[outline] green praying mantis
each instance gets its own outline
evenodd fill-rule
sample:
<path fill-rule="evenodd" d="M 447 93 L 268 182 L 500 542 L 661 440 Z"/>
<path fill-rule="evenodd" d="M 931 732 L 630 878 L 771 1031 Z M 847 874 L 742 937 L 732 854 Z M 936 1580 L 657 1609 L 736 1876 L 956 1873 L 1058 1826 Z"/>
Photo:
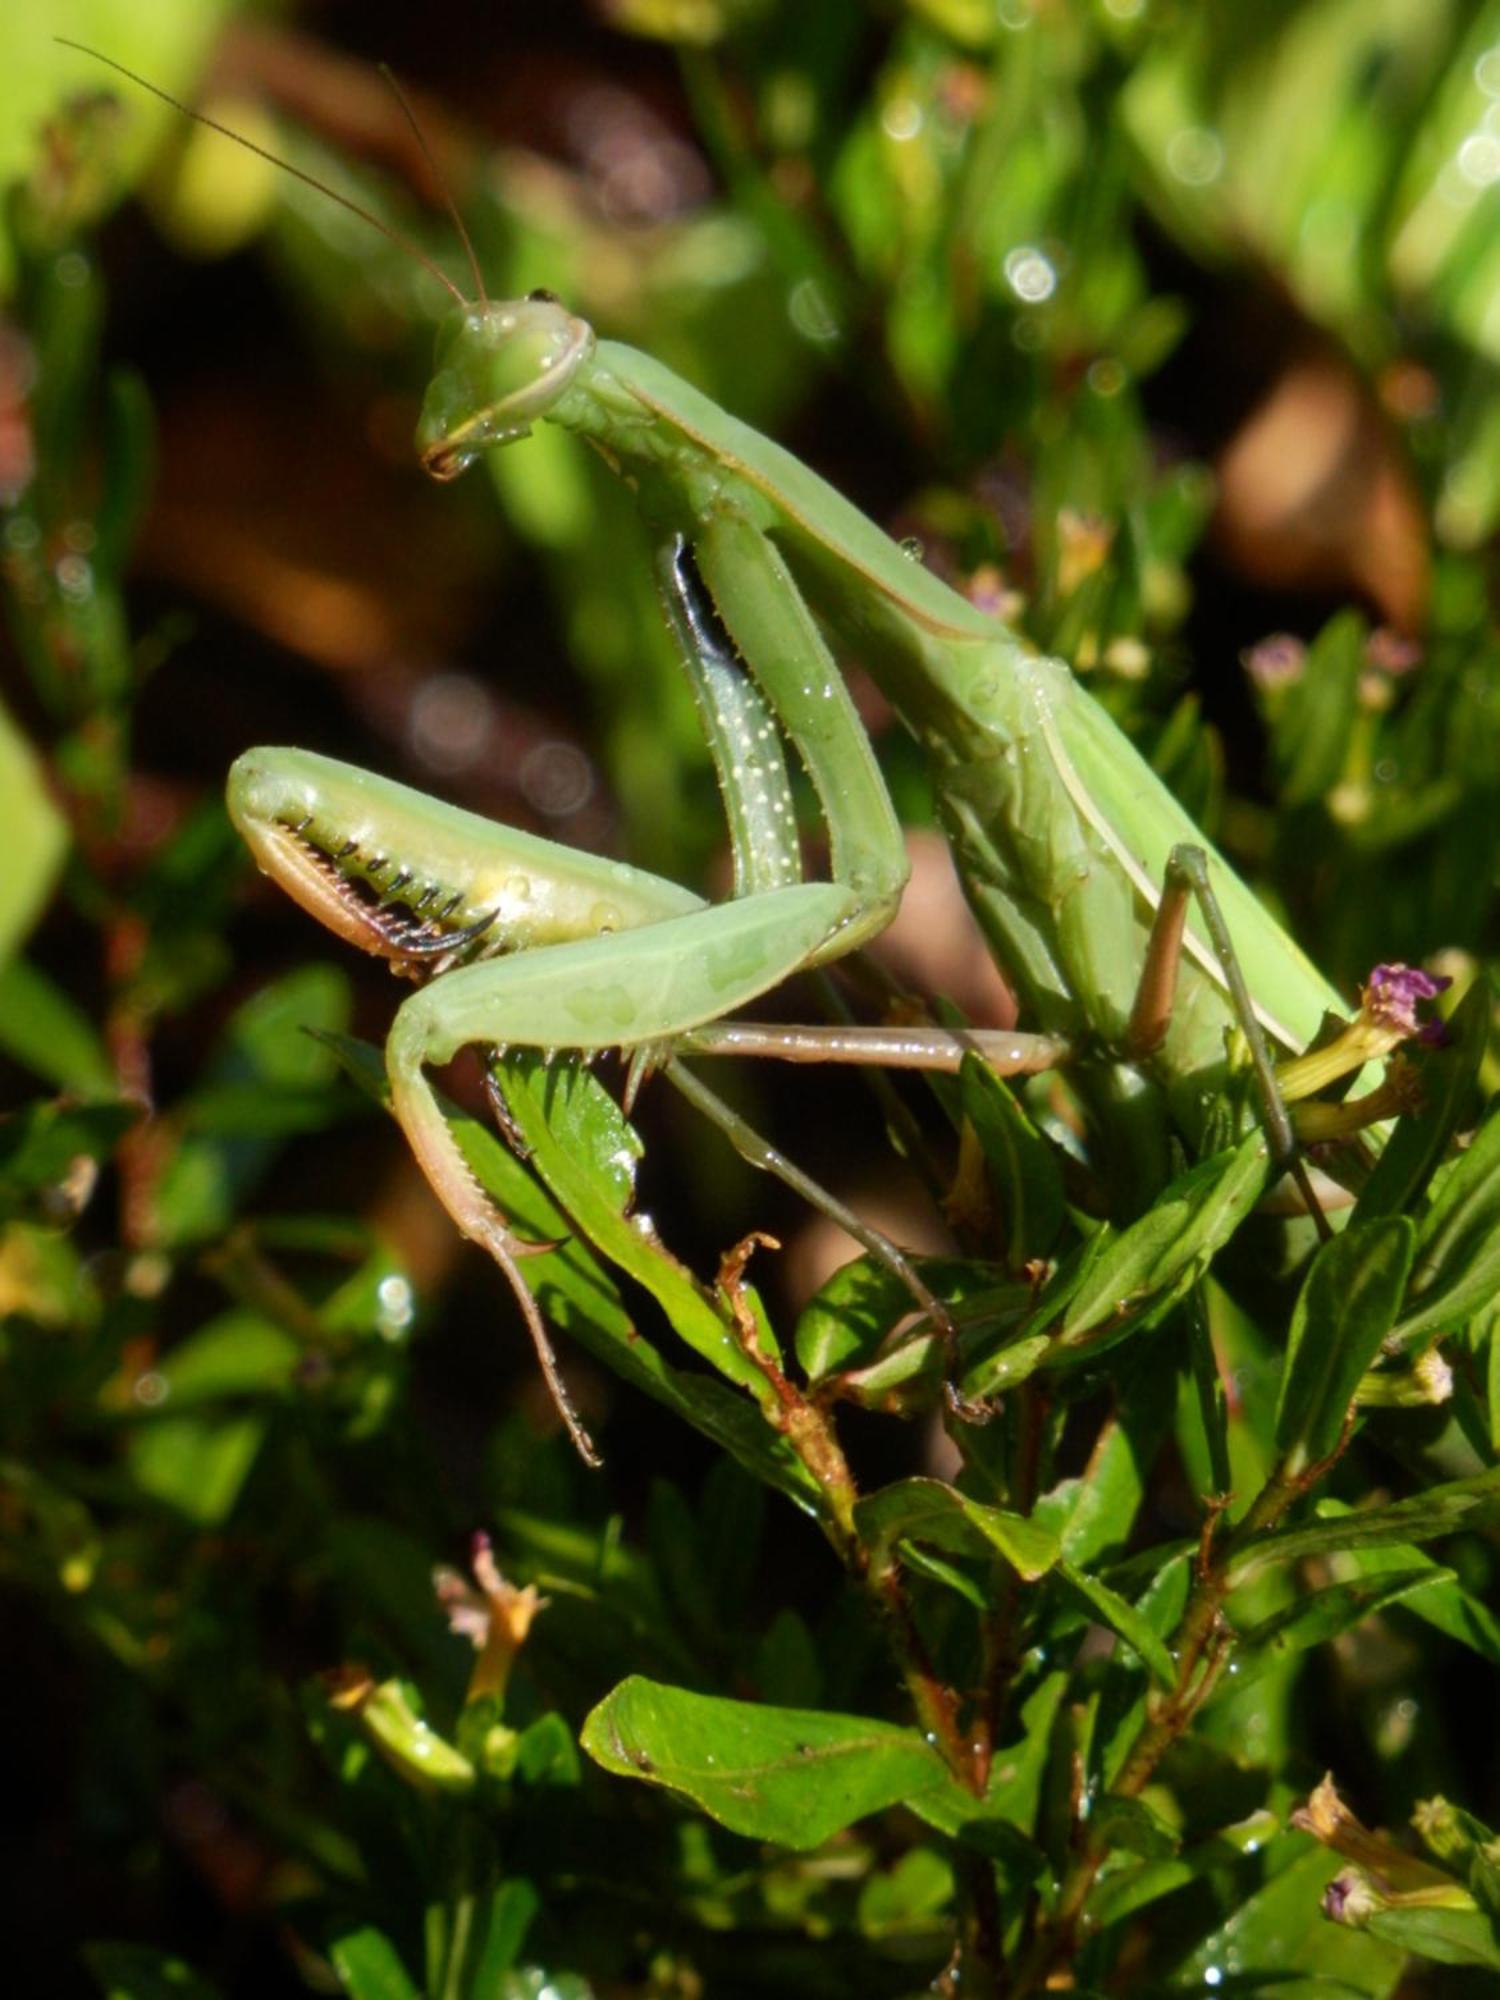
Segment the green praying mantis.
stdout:
<path fill-rule="evenodd" d="M 544 1246 L 519 1240 L 472 1177 L 428 1077 L 466 1046 L 628 1054 L 636 1075 L 680 1052 L 821 1056 L 953 1066 L 970 1046 L 1013 1073 L 1070 1065 L 1096 1135 L 1148 1195 L 1166 1179 L 1170 1131 L 1200 1149 L 1223 1115 L 1227 1036 L 1240 1029 L 1258 1070 L 1275 1164 L 1299 1173 L 1295 1142 L 1275 1089 L 1270 1052 L 1299 1053 L 1344 1004 L 1073 675 L 939 580 L 792 454 L 745 426 L 646 354 L 606 340 L 549 294 L 489 301 L 475 266 L 475 292 L 444 320 L 416 441 L 425 470 L 444 481 L 545 421 L 578 435 L 626 480 L 655 541 L 662 608 L 694 690 L 724 799 L 736 867 L 732 899 L 711 906 L 671 881 L 492 824 L 361 770 L 297 749 L 251 749 L 229 775 L 229 811 L 260 866 L 325 926 L 418 982 L 398 1011 L 385 1049 L 393 1110 L 426 1177 L 461 1231 L 486 1249 L 513 1286 L 560 1409 L 581 1451 L 591 1449 L 565 1394 L 522 1262 Z M 867 669 L 926 752 L 937 805 L 971 906 L 1034 1034 L 966 1037 L 939 1030 L 763 1030 L 725 1019 L 789 977 L 858 949 L 891 921 L 908 874 L 901 830 L 841 673 L 841 657 Z M 811 777 L 829 837 L 829 879 L 805 879 L 787 769 L 788 742 Z"/>

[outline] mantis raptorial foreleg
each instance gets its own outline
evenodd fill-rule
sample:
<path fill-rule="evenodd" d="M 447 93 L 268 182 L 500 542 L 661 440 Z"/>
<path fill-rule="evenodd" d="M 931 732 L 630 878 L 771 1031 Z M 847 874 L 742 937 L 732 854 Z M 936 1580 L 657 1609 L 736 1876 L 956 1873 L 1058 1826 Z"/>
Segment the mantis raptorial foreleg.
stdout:
<path fill-rule="evenodd" d="M 330 929 L 426 983 L 402 1005 L 386 1045 L 392 1107 L 428 1180 L 461 1230 L 493 1256 L 513 1286 L 559 1409 L 584 1456 L 594 1453 L 561 1384 L 544 1325 L 519 1266 L 526 1257 L 550 1246 L 520 1242 L 474 1181 L 425 1073 L 470 1044 L 590 1051 L 667 1043 L 677 1029 L 761 991 L 767 950 L 812 952 L 847 912 L 848 894 L 833 884 L 804 884 L 715 908 L 662 878 L 502 828 L 330 759 L 294 750 L 261 750 L 237 759 L 229 784 L 230 813 L 263 868 Z"/>
<path fill-rule="evenodd" d="M 621 1048 L 655 1060 L 681 1034 L 764 990 L 793 965 L 814 962 L 829 942 L 869 924 L 868 899 L 842 883 L 803 883 L 782 750 L 762 697 L 734 660 L 680 546 L 663 552 L 662 596 L 703 709 L 728 802 L 740 898 L 713 908 L 671 882 L 490 824 L 335 761 L 299 751 L 260 750 L 239 758 L 228 786 L 231 812 L 262 866 L 328 927 L 426 984 L 399 1011 L 386 1048 L 393 1110 L 427 1178 L 463 1233 L 494 1257 L 516 1292 L 553 1395 L 581 1452 L 594 1456 L 561 1382 L 544 1325 L 519 1265 L 541 1248 L 517 1239 L 469 1172 L 426 1074 L 468 1044 L 587 1052 Z M 726 1129 L 741 1152 L 816 1201 L 893 1268 L 942 1330 L 950 1332 L 943 1310 L 901 1253 L 815 1187 L 680 1068 L 673 1081 Z M 881 890 L 898 880 L 905 860 L 883 793 L 871 790 L 873 834 L 861 823 L 855 832 L 878 858 Z M 934 1032 L 923 1038 L 951 1066 L 960 1058 L 953 1039 Z"/>

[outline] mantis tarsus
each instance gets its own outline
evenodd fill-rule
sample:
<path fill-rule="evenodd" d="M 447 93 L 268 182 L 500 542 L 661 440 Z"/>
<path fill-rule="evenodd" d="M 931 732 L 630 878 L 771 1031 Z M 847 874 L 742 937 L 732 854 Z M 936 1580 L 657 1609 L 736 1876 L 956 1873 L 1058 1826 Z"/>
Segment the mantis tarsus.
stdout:
<path fill-rule="evenodd" d="M 1190 875 L 1203 896 L 1202 837 L 1185 811 L 1073 676 L 930 574 L 815 474 L 644 354 L 604 340 L 547 293 L 521 300 L 462 302 L 443 324 L 417 439 L 425 470 L 443 481 L 546 420 L 580 434 L 628 481 L 657 542 L 663 607 L 695 689 L 724 794 L 736 860 L 735 898 L 713 907 L 663 879 L 508 831 L 351 768 L 295 750 L 248 751 L 230 775 L 230 810 L 262 866 L 329 927 L 424 982 L 400 1009 L 386 1048 L 394 1111 L 425 1173 L 459 1227 L 488 1250 L 516 1288 L 554 1391 L 580 1444 L 520 1262 L 539 1246 L 518 1241 L 471 1178 L 425 1074 L 467 1045 L 626 1052 L 645 1065 L 669 1052 L 750 1044 L 764 1053 L 849 1053 L 848 1041 L 714 1026 L 785 978 L 858 948 L 890 921 L 906 879 L 902 835 L 835 655 L 861 661 L 926 750 L 939 807 L 972 908 L 1041 1038 L 1015 1038 L 1017 1069 L 1074 1062 L 1098 1126 L 1145 1188 L 1164 1180 L 1168 1127 L 1201 1145 L 1222 1103 L 1227 1031 L 1237 1023 L 1259 1050 L 1300 1051 L 1341 1000 L 1223 861 L 1210 856 L 1219 902 L 1250 979 L 1237 1004 L 1221 943 L 1186 909 Z M 792 742 L 815 787 L 829 833 L 831 880 L 804 880 L 782 741 Z M 963 1042 L 917 1031 L 902 1042 L 907 1059 L 953 1064 Z M 1271 1130 L 1280 1164 L 1295 1164 L 1286 1126 Z"/>

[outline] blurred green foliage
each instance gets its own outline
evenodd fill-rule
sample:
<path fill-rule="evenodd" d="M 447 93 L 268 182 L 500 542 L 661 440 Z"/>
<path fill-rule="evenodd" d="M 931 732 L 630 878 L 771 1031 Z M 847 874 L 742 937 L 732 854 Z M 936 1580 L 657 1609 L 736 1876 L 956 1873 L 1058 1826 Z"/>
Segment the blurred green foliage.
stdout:
<path fill-rule="evenodd" d="M 1499 1178 L 1489 986 L 1500 775 L 1500 671 L 1487 552 L 1500 516 L 1500 9 L 1490 0 L 1076 0 L 609 0 L 522 23 L 456 7 L 438 19 L 293 10 L 60 0 L 0 18 L 0 529 L 8 639 L 0 730 L 0 1366 L 0 1570 L 19 1667 L 11 1703 L 26 1832 L 6 1850 L 17 1942 L 59 1993 L 394 1996 L 988 1992 L 1483 1994 L 1498 1971 L 1493 1599 L 1500 1506 Z M 544 285 L 806 455 L 942 573 L 1066 657 L 1350 996 L 1377 959 L 1439 962 L 1456 975 L 1448 1046 L 1415 1055 L 1420 1088 L 1341 1234 L 1322 1250 L 1253 1212 L 1265 1175 L 1255 1141 L 1192 1164 L 1127 1228 L 1089 1214 L 1052 1090 L 1013 1091 L 983 1070 L 867 1109 L 819 1081 L 739 1086 L 793 1156 L 831 1172 L 864 1153 L 919 1228 L 909 1160 L 946 1196 L 954 1250 L 924 1268 L 956 1310 L 963 1396 L 998 1400 L 993 1422 L 940 1421 L 943 1357 L 887 1274 L 861 1259 L 801 1299 L 694 1275 L 768 1214 L 715 1138 L 646 1104 L 646 1147 L 592 1075 L 515 1063 L 499 1079 L 530 1168 L 498 1139 L 472 1075 L 451 1080 L 468 1159 L 523 1233 L 560 1246 L 534 1268 L 609 1467 L 587 1477 L 496 1360 L 521 1344 L 488 1273 L 460 1269 L 374 1106 L 388 991 L 247 882 L 218 799 L 229 756 L 266 737 L 309 742 L 719 891 L 723 822 L 626 492 L 555 432 L 491 461 L 493 487 L 420 494 L 404 457 L 441 292 L 391 241 L 46 38 L 70 35 L 220 109 L 462 271 L 419 153 L 359 54 L 391 54 L 411 81 L 495 297 Z M 917 753 L 863 694 L 903 814 L 930 816 Z M 1294 402 L 1247 494 L 1235 451 L 1295 380 L 1325 385 Z M 587 1191 L 566 1219 L 536 1176 Z"/>

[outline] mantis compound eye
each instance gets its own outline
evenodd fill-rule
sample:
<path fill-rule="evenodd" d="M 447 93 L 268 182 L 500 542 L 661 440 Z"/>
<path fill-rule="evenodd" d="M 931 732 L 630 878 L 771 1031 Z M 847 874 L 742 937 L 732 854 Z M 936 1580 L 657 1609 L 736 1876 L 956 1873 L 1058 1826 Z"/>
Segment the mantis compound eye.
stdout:
<path fill-rule="evenodd" d="M 485 303 L 451 315 L 439 333 L 435 369 L 418 426 L 417 445 L 425 470 L 442 481 L 458 476 L 485 449 L 527 435 L 533 421 L 545 415 L 565 393 L 580 366 L 593 351 L 595 337 L 589 324 L 568 312 L 550 293 L 538 292 L 523 300 Z"/>

